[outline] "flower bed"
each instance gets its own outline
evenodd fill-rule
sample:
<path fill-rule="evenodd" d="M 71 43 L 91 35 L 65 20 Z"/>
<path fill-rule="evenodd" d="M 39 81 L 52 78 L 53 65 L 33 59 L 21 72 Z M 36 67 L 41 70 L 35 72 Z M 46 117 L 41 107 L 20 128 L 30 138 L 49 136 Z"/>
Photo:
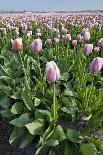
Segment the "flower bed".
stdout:
<path fill-rule="evenodd" d="M 56 154 L 61 155 L 103 155 L 103 83 L 103 74 L 102 70 L 103 64 L 103 30 L 102 19 L 103 13 L 100 14 L 71 14 L 41 15 L 33 15 L 35 14 L 27 15 L 21 14 L 12 15 L 8 14 L 1 15 L 0 28 L 0 40 L 1 44 L 0 49 L 1 50 L 0 57 L 0 114 L 4 117 L 9 117 L 10 119 L 9 123 L 14 127 L 14 129 L 9 139 L 10 144 L 17 140 L 20 148 L 22 149 L 32 144 L 33 154 L 38 155 L 44 151 L 45 154 L 52 155 Z"/>

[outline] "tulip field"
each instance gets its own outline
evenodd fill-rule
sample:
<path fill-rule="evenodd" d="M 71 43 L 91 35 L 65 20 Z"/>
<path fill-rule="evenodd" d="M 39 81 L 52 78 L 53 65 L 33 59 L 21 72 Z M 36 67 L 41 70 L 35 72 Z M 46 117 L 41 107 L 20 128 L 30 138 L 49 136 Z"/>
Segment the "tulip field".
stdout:
<path fill-rule="evenodd" d="M 103 13 L 91 13 L 34 13 L 0 14 L 0 114 L 2 118 L 11 120 L 9 122 L 13 127 L 13 129 L 9 136 L 9 142 L 12 146 L 15 141 L 19 140 L 19 148 L 22 149 L 27 147 L 32 144 L 33 146 L 33 155 L 103 155 Z"/>

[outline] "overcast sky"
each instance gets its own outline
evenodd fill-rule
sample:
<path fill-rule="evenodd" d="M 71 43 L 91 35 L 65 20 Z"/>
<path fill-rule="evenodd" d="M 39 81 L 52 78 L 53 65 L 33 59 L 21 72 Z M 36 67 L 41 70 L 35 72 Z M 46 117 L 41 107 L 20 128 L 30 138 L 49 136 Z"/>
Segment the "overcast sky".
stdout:
<path fill-rule="evenodd" d="M 68 11 L 83 10 L 87 10 L 91 9 L 89 10 L 97 9 L 95 10 L 100 9 L 98 10 L 103 9 L 103 0 L 0 0 L 0 12 L 1 10 L 10 11 L 21 11 L 25 10 L 30 11 Z"/>

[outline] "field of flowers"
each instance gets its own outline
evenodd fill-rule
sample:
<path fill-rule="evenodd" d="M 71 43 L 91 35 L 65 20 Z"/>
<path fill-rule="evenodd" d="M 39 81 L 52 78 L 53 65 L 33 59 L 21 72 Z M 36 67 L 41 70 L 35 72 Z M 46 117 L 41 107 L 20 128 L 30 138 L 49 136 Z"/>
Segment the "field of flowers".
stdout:
<path fill-rule="evenodd" d="M 0 115 L 5 118 L 10 117 L 10 124 L 14 125 L 14 130 L 11 135 L 9 141 L 11 145 L 17 138 L 20 143 L 20 148 L 25 148 L 29 143 L 34 143 L 34 154 L 37 155 L 44 150 L 46 151 L 46 155 L 103 155 L 103 71 L 103 17 L 103 13 L 79 13 L 71 14 L 65 13 L 55 14 L 57 13 L 39 14 L 28 13 L 26 14 L 0 14 Z"/>

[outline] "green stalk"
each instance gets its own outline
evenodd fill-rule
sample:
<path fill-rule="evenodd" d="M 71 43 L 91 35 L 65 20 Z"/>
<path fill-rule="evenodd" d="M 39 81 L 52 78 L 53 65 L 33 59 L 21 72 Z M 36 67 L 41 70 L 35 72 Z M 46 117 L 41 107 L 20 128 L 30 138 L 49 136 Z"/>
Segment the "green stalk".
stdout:
<path fill-rule="evenodd" d="M 23 70 L 25 76 L 26 82 L 28 80 L 25 67 L 22 59 L 21 52 L 20 50 L 19 54 L 20 60 L 22 64 Z"/>
<path fill-rule="evenodd" d="M 40 63 L 40 58 L 38 53 L 37 56 L 37 60 L 39 68 L 40 80 L 42 80 L 41 70 Z"/>
<path fill-rule="evenodd" d="M 56 119 L 56 109 L 55 96 L 55 82 L 53 85 L 53 116 L 54 122 Z"/>

